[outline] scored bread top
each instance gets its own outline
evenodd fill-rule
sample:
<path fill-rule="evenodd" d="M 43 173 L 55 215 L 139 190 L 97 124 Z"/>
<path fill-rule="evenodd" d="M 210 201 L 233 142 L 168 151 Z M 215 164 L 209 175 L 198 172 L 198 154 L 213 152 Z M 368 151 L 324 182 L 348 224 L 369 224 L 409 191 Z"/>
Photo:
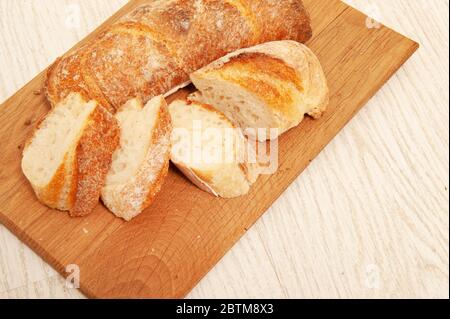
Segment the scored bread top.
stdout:
<path fill-rule="evenodd" d="M 232 58 L 220 68 L 214 69 L 211 68 L 208 72 L 207 77 L 216 77 L 237 85 L 263 99 L 267 105 L 288 116 L 298 116 L 295 108 L 291 108 L 294 101 L 294 95 L 291 93 L 293 88 L 302 93 L 303 89 L 303 85 L 299 73 L 280 59 L 272 56 L 257 52 L 243 53 L 236 57 Z"/>
<path fill-rule="evenodd" d="M 223 0 L 215 0 L 203 1 L 190 0 L 186 1 L 158 1 L 141 7 L 123 19 L 146 25 L 158 39 L 168 46 L 172 57 L 177 59 L 184 72 L 188 74 L 204 65 L 205 61 L 210 61 L 235 49 L 248 45 L 252 35 L 247 21 L 234 6 Z"/>
<path fill-rule="evenodd" d="M 137 24 L 120 24 L 112 27 L 111 31 L 107 33 L 89 50 L 86 67 L 94 73 L 96 82 L 102 91 L 116 109 L 122 106 L 132 97 L 139 97 L 144 101 L 148 101 L 153 97 L 163 93 L 175 83 L 184 83 L 187 75 L 172 57 L 166 46 L 148 36 L 145 28 Z"/>
<path fill-rule="evenodd" d="M 245 3 L 249 11 L 256 17 L 255 22 L 260 33 L 256 37 L 263 40 L 252 44 L 263 43 L 276 40 L 294 40 L 303 43 L 307 41 L 312 37 L 312 33 L 310 17 L 301 0 L 262 0 L 258 1 L 252 0 L 238 0 L 236 1 Z"/>
<path fill-rule="evenodd" d="M 48 99 L 53 106 L 71 92 L 78 92 L 91 99 L 95 99 L 110 111 L 114 111 L 130 99 L 139 96 L 146 102 L 153 97 L 165 93 L 178 86 L 186 84 L 189 80 L 188 74 L 224 55 L 237 49 L 272 40 L 291 39 L 303 42 L 311 37 L 310 19 L 300 0 L 256 0 L 156 0 L 142 6 L 125 16 L 97 38 L 78 50 L 61 58 L 49 69 L 46 86 Z"/>
<path fill-rule="evenodd" d="M 304 118 L 306 113 L 317 119 L 324 113 L 329 101 L 329 91 L 326 77 L 319 60 L 307 46 L 294 41 L 285 40 L 269 42 L 249 48 L 238 50 L 221 58 L 191 74 L 191 78 L 195 86 L 201 92 L 191 95 L 191 99 L 211 104 L 220 110 L 238 126 L 242 128 L 247 136 L 256 137 L 259 141 L 272 140 L 288 130 L 298 125 Z"/>
<path fill-rule="evenodd" d="M 288 117 L 297 118 L 308 112 L 308 104 L 321 104 L 320 99 L 327 100 L 328 96 L 327 82 L 319 61 L 309 48 L 295 41 L 275 41 L 236 51 L 191 74 L 192 78 L 214 80 L 219 78 L 239 86 L 261 99 L 276 112 L 280 112 Z M 303 102 L 306 110 L 300 110 L 292 106 L 297 103 L 300 98 Z"/>
<path fill-rule="evenodd" d="M 111 112 L 114 112 L 114 108 L 109 100 L 100 89 L 97 84 L 91 70 L 86 67 L 86 61 L 88 50 L 88 46 L 86 46 L 71 54 L 70 54 L 63 58 L 59 58 L 47 71 L 47 77 L 45 86 L 46 90 L 46 94 L 53 107 L 54 106 L 65 98 L 71 93 L 78 93 L 86 100 L 92 99 L 97 101 L 104 107 Z"/>

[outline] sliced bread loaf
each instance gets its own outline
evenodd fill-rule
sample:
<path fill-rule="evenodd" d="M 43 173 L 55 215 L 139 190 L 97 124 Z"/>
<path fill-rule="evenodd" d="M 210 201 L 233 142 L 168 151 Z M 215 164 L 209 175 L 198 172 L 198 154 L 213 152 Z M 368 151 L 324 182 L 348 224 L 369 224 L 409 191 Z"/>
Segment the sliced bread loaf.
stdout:
<path fill-rule="evenodd" d="M 71 216 L 83 216 L 89 214 L 97 204 L 104 181 L 111 164 L 112 155 L 119 142 L 119 131 L 116 119 L 105 109 L 94 101 L 87 102 L 79 93 L 72 93 L 54 107 L 40 123 L 24 149 L 22 163 L 22 169 L 25 175 L 30 182 L 39 200 L 50 207 L 64 211 L 69 211 Z"/>
<path fill-rule="evenodd" d="M 192 182 L 200 188 L 217 196 L 228 198 L 238 197 L 248 193 L 250 187 L 258 177 L 258 165 L 250 163 L 247 157 L 249 145 L 242 133 L 219 111 L 206 104 L 181 100 L 177 100 L 169 105 L 169 110 L 173 124 L 171 160 Z"/>
<path fill-rule="evenodd" d="M 120 127 L 120 146 L 113 155 L 113 162 L 102 191 L 102 201 L 115 215 L 128 221 L 137 216 L 151 204 L 155 196 L 159 191 L 168 172 L 170 152 L 170 135 L 172 128 L 166 102 L 161 95 L 151 100 L 144 106 L 140 99 L 133 99 L 127 102 L 115 115 Z"/>
<path fill-rule="evenodd" d="M 318 119 L 326 109 L 329 101 L 329 92 L 326 79 L 320 63 L 318 59 L 309 48 L 302 44 L 292 41 L 277 41 L 263 44 L 253 47 L 236 51 L 191 74 L 192 81 L 201 94 L 195 93 L 190 99 L 213 105 L 226 115 L 234 124 L 242 128 L 247 135 L 256 137 L 261 141 L 274 138 L 299 124 L 306 114 Z M 276 129 L 275 134 L 267 129 Z"/>

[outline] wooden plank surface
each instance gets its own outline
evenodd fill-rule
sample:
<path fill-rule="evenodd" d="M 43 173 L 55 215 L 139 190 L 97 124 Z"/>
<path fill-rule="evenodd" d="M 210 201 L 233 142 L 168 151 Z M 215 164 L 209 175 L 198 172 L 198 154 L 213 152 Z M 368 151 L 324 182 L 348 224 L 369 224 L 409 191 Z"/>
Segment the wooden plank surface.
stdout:
<path fill-rule="evenodd" d="M 352 40 L 353 42 L 348 41 L 350 42 L 344 43 L 346 42 L 339 41 L 340 33 L 342 31 L 336 32 L 334 32 L 335 30 L 340 28 L 349 29 L 349 27 L 355 28 L 353 24 L 357 25 L 361 23 L 362 26 L 363 20 L 359 19 L 359 20 L 352 15 L 348 15 L 350 16 L 345 16 L 346 18 L 345 23 L 339 24 L 337 24 L 333 25 L 337 28 L 332 27 L 331 25 L 327 27 L 326 25 L 324 28 L 324 34 L 328 34 L 328 38 L 324 38 L 323 42 L 319 39 L 322 35 L 322 33 L 320 33 L 320 37 L 316 37 L 312 43 L 311 45 L 319 52 L 320 50 L 320 55 L 322 59 L 323 59 L 329 62 L 325 62 L 324 60 L 324 64 L 329 67 L 326 72 L 332 77 L 334 73 L 333 84 L 335 79 L 336 85 L 333 89 L 340 89 L 339 93 L 336 93 L 336 97 L 335 95 L 334 100 L 338 103 L 333 103 L 336 107 L 337 108 L 340 107 L 339 112 L 336 110 L 336 112 L 331 112 L 329 118 L 325 121 L 324 122 L 324 128 L 327 127 L 326 131 L 331 127 L 336 124 L 335 119 L 332 115 L 331 113 L 332 113 L 337 116 L 338 114 L 340 112 L 344 113 L 344 116 L 348 117 L 349 119 L 355 110 L 353 110 L 349 113 L 347 113 L 348 109 L 349 108 L 344 107 L 344 103 L 348 103 L 346 99 L 348 99 L 351 101 L 358 100 L 357 104 L 358 103 L 361 103 L 365 100 L 360 97 L 366 94 L 368 98 L 368 95 L 372 94 L 375 89 L 367 87 L 364 90 L 364 85 L 362 92 L 356 92 L 354 93 L 355 95 L 349 93 L 347 96 L 342 97 L 342 95 L 338 94 L 343 92 L 342 90 L 346 89 L 349 90 L 349 88 L 353 88 L 356 82 L 352 82 L 352 74 L 348 74 L 346 75 L 346 70 L 349 71 L 345 68 L 341 69 L 338 68 L 335 72 L 335 69 L 333 65 L 332 66 L 332 62 L 341 61 L 340 59 L 344 60 L 353 57 L 352 53 L 353 54 L 358 53 L 360 57 L 360 59 L 356 62 L 360 63 L 367 62 L 364 58 L 364 54 L 365 54 L 373 48 L 369 45 L 368 47 L 364 46 L 364 43 L 359 43 L 360 38 L 365 36 L 366 35 L 362 33 L 360 34 L 352 34 L 354 33 L 349 34 L 349 37 L 353 39 Z M 361 68 L 362 71 L 366 71 L 367 72 L 366 77 L 363 78 L 365 82 L 367 81 L 371 82 L 375 82 L 374 86 L 380 85 L 385 79 L 385 77 L 389 75 L 389 72 L 392 72 L 395 68 L 397 66 L 396 63 L 400 64 L 401 60 L 396 62 L 391 59 L 389 61 L 385 62 L 383 60 L 382 66 L 387 68 L 387 70 L 382 70 L 384 71 L 379 73 L 381 74 L 375 73 L 372 72 L 377 70 L 376 66 L 379 65 L 373 66 L 375 70 L 369 69 L 366 68 L 366 66 L 362 67 Z M 281 192 L 283 187 L 285 187 L 285 183 L 290 179 L 294 177 L 295 177 L 296 173 L 289 172 L 291 173 L 289 174 L 283 174 L 282 178 L 280 178 L 277 183 L 277 181 L 272 181 L 268 182 L 273 186 L 278 187 L 277 185 L 284 185 L 282 186 L 281 186 L 279 191 Z M 404 40 L 400 41 L 401 38 L 396 35 L 392 38 L 392 42 L 387 41 L 387 43 L 382 43 L 386 46 L 382 49 L 389 48 L 392 46 L 395 47 L 400 46 L 398 47 L 403 46 L 403 41 Z M 329 54 L 327 47 L 329 43 L 333 43 L 335 40 L 334 45 L 337 45 L 336 42 L 340 42 L 345 44 L 341 46 L 339 50 L 337 50 L 333 51 L 333 55 L 330 54 L 330 56 L 328 57 L 325 56 Z M 13 217 L 19 221 L 17 222 L 22 228 L 25 222 L 26 224 L 26 218 L 20 217 L 16 217 L 19 215 Z M 108 226 L 107 230 L 111 230 L 111 232 L 115 229 L 115 223 L 113 222 L 107 222 L 105 227 Z M 35 233 L 27 234 L 25 235 L 30 237 L 31 239 L 29 240 L 34 240 L 38 239 L 38 235 L 36 238 L 36 235 L 40 234 L 37 230 Z M 177 219 L 178 215 L 174 215 L 173 223 L 177 225 L 181 225 L 182 228 L 182 224 Z M 48 229 L 52 229 L 53 226 L 46 229 L 40 229 L 42 235 L 48 234 Z M 306 123 L 304 127 L 305 132 L 310 130 L 308 129 L 312 124 Z M 376 41 L 380 41 L 380 39 L 384 39 L 386 38 L 384 34 L 385 33 L 378 33 L 384 35 L 380 38 L 377 38 L 373 40 Z M 310 150 L 311 154 L 314 154 L 317 150 L 321 148 L 321 146 L 316 145 L 317 149 L 315 150 Z M 347 80 L 351 80 L 349 81 L 343 81 L 345 80 L 338 75 L 340 75 L 349 76 L 349 78 L 344 78 Z M 59 245 L 59 241 L 58 239 L 54 239 L 55 244 L 54 242 L 55 247 Z M 398 53 L 394 48 L 391 53 L 395 56 Z M 405 52 L 400 50 L 400 54 L 401 53 L 405 54 L 404 58 L 405 57 L 409 51 L 405 50 Z M 62 251 L 65 250 L 61 248 L 61 251 L 57 253 L 63 256 L 64 256 L 64 252 Z M 325 139 L 327 139 L 329 135 L 327 135 L 328 133 L 324 131 L 324 132 L 320 132 L 324 133 Z M 15 126 L 10 128 L 13 129 L 19 125 L 16 122 L 13 126 Z M 409 43 L 411 42 L 405 40 L 405 46 L 412 43 Z M 310 133 L 312 137 L 314 132 L 309 132 L 306 136 L 307 138 Z M 74 240 L 76 237 L 80 235 L 75 232 L 74 237 L 73 236 Z M 355 46 L 350 49 L 349 44 L 350 43 Z M 298 166 L 296 166 L 291 170 L 295 170 L 297 168 L 302 168 Z M 77 245 L 74 245 L 73 248 L 75 249 L 79 249 Z M 98 248 L 94 247 L 93 246 L 91 251 L 94 251 Z M 383 29 L 387 34 L 391 34 L 388 31 Z M 39 218 L 35 220 L 38 222 L 42 219 L 40 218 Z M 321 143 L 325 144 L 327 142 L 322 140 Z M 315 126 L 311 126 L 311 130 L 313 130 Z M 253 215 L 248 218 L 253 219 L 254 217 Z M 367 67 L 372 67 L 368 63 Z M 330 133 L 330 136 L 334 135 L 334 133 Z M 149 261 L 149 264 L 151 268 L 151 261 Z M 399 44 L 395 43 L 398 39 Z M 84 248 L 83 244 L 79 246 Z M 154 255 L 153 257 L 158 257 L 158 255 Z M 375 49 L 375 53 L 382 53 L 380 52 L 376 52 L 376 50 Z M 109 233 L 106 231 L 105 236 Z M 345 124 L 341 123 L 337 126 Z M 136 234 L 133 230 L 132 234 Z M 384 76 L 379 77 L 377 76 L 382 75 Z M 345 63 L 351 63 L 346 60 L 347 62 Z M 355 105 L 355 107 L 359 106 L 360 105 Z M 109 228 L 110 226 L 114 226 L 114 227 Z M 346 12 L 342 14 L 347 14 L 347 12 Z M 298 133 L 303 136 L 302 133 Z M 94 228 L 94 234 L 96 230 Z M 148 265 L 144 265 L 145 268 Z M 363 79 L 359 79 L 358 81 L 362 80 Z M 342 86 L 342 87 L 337 85 L 343 85 Z M 165 217 L 170 216 L 169 214 Z M 319 20 L 318 18 L 317 20 L 313 20 L 315 21 Z M 411 44 L 411 49 L 413 47 Z M 37 243 L 31 243 L 33 244 L 31 245 L 35 244 Z M 284 145 L 288 145 L 286 144 L 281 144 Z M 122 225 L 118 226 L 120 228 L 121 226 Z M 83 260 L 81 259 L 76 259 L 79 260 Z M 333 23 L 337 23 L 336 21 Z M 353 38 L 350 36 L 354 36 Z M 175 179 L 178 177 L 174 177 Z M 41 238 L 44 240 L 42 236 Z M 311 144 L 310 142 L 308 145 Z M 87 253 L 90 254 L 91 252 Z M 342 66 L 341 63 L 340 66 Z M 370 76 L 373 75 L 373 77 Z M 96 226 L 98 226 L 97 223 Z M 69 257 L 66 258 L 69 259 Z M 335 38 L 337 37 L 338 39 Z M 357 51 L 352 51 L 355 50 Z M 387 73 L 382 73 L 385 72 Z M 285 179 L 286 181 L 283 180 Z M 10 185 L 13 186 L 15 185 Z M 232 205 L 234 204 L 229 204 Z M 260 213 L 255 213 L 258 214 Z M 31 221 L 30 224 L 32 223 Z M 57 227 L 57 222 L 56 225 Z M 127 232 L 126 230 L 125 233 Z M 150 236 L 152 235 L 147 235 Z M 51 245 L 50 248 L 52 247 Z M 68 248 L 70 247 L 65 247 Z M 77 258 L 79 257 L 74 257 Z"/>

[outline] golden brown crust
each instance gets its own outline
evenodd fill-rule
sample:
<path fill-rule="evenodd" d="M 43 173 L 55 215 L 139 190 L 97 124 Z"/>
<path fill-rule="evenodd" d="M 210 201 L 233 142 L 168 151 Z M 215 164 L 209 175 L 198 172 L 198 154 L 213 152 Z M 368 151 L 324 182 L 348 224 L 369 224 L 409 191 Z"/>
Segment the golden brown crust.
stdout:
<path fill-rule="evenodd" d="M 253 43 L 253 45 L 270 41 L 279 40 L 292 40 L 303 43 L 307 41 L 312 37 L 312 33 L 310 17 L 301 0 L 285 0 L 281 1 L 267 0 L 245 0 L 251 11 L 258 17 L 257 22 L 259 25 L 259 29 L 262 30 L 258 43 Z"/>
<path fill-rule="evenodd" d="M 68 154 L 66 155 L 65 160 L 65 182 L 64 187 L 61 191 L 59 203 L 59 206 L 61 210 L 69 211 L 75 204 L 77 196 L 78 185 L 77 180 L 77 174 L 78 164 L 75 159 L 76 153 L 76 145 L 73 150 Z"/>
<path fill-rule="evenodd" d="M 155 96 L 166 93 L 176 86 L 189 81 L 188 74 L 232 51 L 271 40 L 290 39 L 302 42 L 307 41 L 311 36 L 311 31 L 309 17 L 300 0 L 262 0 L 258 1 L 242 0 L 159 0 L 140 7 L 122 19 L 99 37 L 81 49 L 58 60 L 49 70 L 46 85 L 48 98 L 53 105 L 71 92 L 78 92 L 87 98 L 95 99 L 108 110 L 113 111 L 131 98 L 140 97 L 146 102 Z"/>
<path fill-rule="evenodd" d="M 287 81 L 295 85 L 298 91 L 303 91 L 302 82 L 299 75 L 295 69 L 289 66 L 281 59 L 258 52 L 249 52 L 238 55 L 240 56 L 231 58 L 229 62 L 225 63 L 222 70 L 225 70 L 234 68 L 240 72 L 254 74 L 262 74 L 281 81 Z"/>
<path fill-rule="evenodd" d="M 79 49 L 75 52 L 63 58 L 59 58 L 48 70 L 45 88 L 46 95 L 52 106 L 54 106 L 58 103 L 63 100 L 71 93 L 80 93 L 85 100 L 94 99 L 112 113 L 114 109 L 110 102 L 105 96 L 97 84 L 91 70 L 86 66 L 86 62 L 88 47 L 84 47 Z"/>
<path fill-rule="evenodd" d="M 188 74 L 223 55 L 241 47 L 251 45 L 252 35 L 251 28 L 245 19 L 235 7 L 222 0 L 210 0 L 206 1 L 190 0 L 158 2 L 140 7 L 129 15 L 123 18 L 121 22 L 123 25 L 132 22 L 146 25 L 153 38 L 167 45 L 170 49 L 170 57 L 176 60 L 186 74 Z"/>
<path fill-rule="evenodd" d="M 87 100 L 89 96 L 88 91 L 88 86 L 83 82 L 82 72 L 81 55 L 75 53 L 62 58 L 58 58 L 52 66 L 48 69 L 46 83 L 46 94 L 52 106 L 54 106 L 67 97 L 71 92 L 76 93 L 80 93 Z"/>
<path fill-rule="evenodd" d="M 139 7 L 129 14 L 121 19 L 121 23 L 126 22 L 136 22 L 144 24 L 153 30 L 154 32 L 159 34 L 158 38 L 175 43 L 181 47 L 187 36 L 190 22 L 195 12 L 192 0 L 184 1 L 158 1 Z"/>
<path fill-rule="evenodd" d="M 91 115 L 85 129 L 76 149 L 76 169 L 73 177 L 76 182 L 76 193 L 75 200 L 69 214 L 74 217 L 83 216 L 89 214 L 97 204 L 99 200 L 101 189 L 111 165 L 112 159 L 112 155 L 119 143 L 120 134 L 119 127 L 114 117 L 105 109 L 99 105 Z"/>
<path fill-rule="evenodd" d="M 250 46 L 254 40 L 252 28 L 237 8 L 222 0 L 212 0 L 205 4 L 197 6 L 195 15 L 190 23 L 189 34 L 185 46 L 182 50 L 186 67 L 186 71 L 190 73 L 215 60 L 224 55 L 240 48 Z"/>
<path fill-rule="evenodd" d="M 249 5 L 248 1 L 244 0 L 225 0 L 226 3 L 235 7 L 239 11 L 241 15 L 247 22 L 252 34 L 252 43 L 257 43 L 261 37 L 262 32 L 261 25 L 258 21 L 258 17 L 256 15 L 252 10 L 251 6 Z"/>
<path fill-rule="evenodd" d="M 185 79 L 187 75 L 178 66 L 176 61 L 170 58 L 166 47 L 153 40 L 150 35 L 129 28 L 125 30 L 117 30 L 109 32 L 92 47 L 87 57 L 87 68 L 92 70 L 99 87 L 109 99 L 116 110 L 132 98 L 139 97 L 145 102 L 157 95 L 170 89 L 173 83 L 178 83 Z"/>
<path fill-rule="evenodd" d="M 298 72 L 293 68 L 289 66 L 282 60 L 262 53 L 254 52 L 247 52 L 231 58 L 219 68 L 210 70 L 209 76 L 219 77 L 226 81 L 237 85 L 252 93 L 260 98 L 273 109 L 286 115 L 291 116 L 292 105 L 294 102 L 290 87 L 293 85 L 299 92 L 303 91 L 302 81 Z"/>
<path fill-rule="evenodd" d="M 82 70 L 83 80 L 89 89 L 88 91 L 90 99 L 96 100 L 98 103 L 110 112 L 113 113 L 115 112 L 115 108 L 112 102 L 109 97 L 105 93 L 107 92 L 102 91 L 97 82 L 94 72 L 87 63 L 88 54 L 82 54 L 82 64 L 83 68 Z"/>
<path fill-rule="evenodd" d="M 170 115 L 168 111 L 167 105 L 164 104 L 162 107 L 158 117 L 157 126 L 154 131 L 152 135 L 152 139 L 151 146 L 156 145 L 162 142 L 167 144 L 167 149 L 163 156 L 163 162 L 164 164 L 162 168 L 158 173 L 154 183 L 150 187 L 147 197 L 142 206 L 142 210 L 148 208 L 154 200 L 157 193 L 160 191 L 165 179 L 168 174 L 170 158 L 170 135 L 172 131 L 172 125 Z"/>

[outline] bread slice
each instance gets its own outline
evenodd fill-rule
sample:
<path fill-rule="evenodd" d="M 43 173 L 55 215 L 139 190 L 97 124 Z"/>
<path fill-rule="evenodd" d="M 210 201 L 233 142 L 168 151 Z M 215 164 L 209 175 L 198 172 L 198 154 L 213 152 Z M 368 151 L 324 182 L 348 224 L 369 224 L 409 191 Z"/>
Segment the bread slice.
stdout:
<path fill-rule="evenodd" d="M 220 112 L 208 105 L 184 100 L 177 100 L 169 105 L 169 110 L 173 124 L 171 160 L 193 183 L 203 190 L 218 196 L 226 198 L 232 198 L 244 195 L 249 191 L 251 185 L 255 182 L 259 175 L 257 164 L 250 163 L 247 159 L 247 141 L 240 131 Z"/>
<path fill-rule="evenodd" d="M 213 105 L 226 115 L 234 124 L 242 128 L 247 135 L 256 137 L 261 141 L 274 138 L 296 126 L 304 119 L 304 115 L 308 114 L 314 118 L 320 118 L 329 103 L 329 92 L 325 75 L 318 59 L 308 47 L 295 41 L 286 41 L 267 42 L 254 47 L 236 51 L 191 74 L 191 79 L 201 94 L 194 94 L 190 99 Z M 268 129 L 276 129 L 275 134 Z"/>
<path fill-rule="evenodd" d="M 40 123 L 24 149 L 22 163 L 22 169 L 24 174 L 30 182 L 36 194 L 40 201 L 50 207 L 64 211 L 69 211 L 71 216 L 83 216 L 89 214 L 98 203 L 101 189 L 111 164 L 112 155 L 119 142 L 119 130 L 117 122 L 113 116 L 95 101 L 86 101 L 79 93 L 71 93 L 63 100 L 57 104 Z"/>
<path fill-rule="evenodd" d="M 102 201 L 115 215 L 128 221 L 137 216 L 151 204 L 155 196 L 160 190 L 168 171 L 170 156 L 170 136 L 172 128 L 166 102 L 161 95 L 151 100 L 144 106 L 140 99 L 133 99 L 127 102 L 118 112 L 115 116 L 120 126 L 120 146 L 113 155 L 113 162 L 102 191 Z"/>

